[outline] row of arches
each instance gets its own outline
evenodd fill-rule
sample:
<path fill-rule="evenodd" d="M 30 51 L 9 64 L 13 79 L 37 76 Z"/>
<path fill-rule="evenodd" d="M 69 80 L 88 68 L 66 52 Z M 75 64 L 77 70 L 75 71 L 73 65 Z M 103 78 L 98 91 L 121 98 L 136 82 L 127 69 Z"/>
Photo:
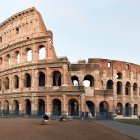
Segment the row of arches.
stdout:
<path fill-rule="evenodd" d="M 21 58 L 21 53 L 20 51 L 15 51 L 13 55 L 12 56 L 9 54 L 8 54 L 4 57 L 0 57 L 0 64 L 3 64 L 4 61 L 4 64 L 8 64 L 9 65 L 13 63 L 13 62 L 19 64 L 21 63 L 21 61 L 23 58 Z M 41 60 L 47 59 L 46 58 L 46 49 L 44 45 L 40 45 L 38 48 L 38 59 Z M 24 55 L 24 59 L 25 57 L 27 62 L 31 62 L 33 58 L 33 54 L 34 56 L 32 49 L 30 48 L 26 48 L 24 53 L 22 55 L 23 57 Z"/>
<path fill-rule="evenodd" d="M 83 81 L 83 85 L 86 87 L 94 87 L 94 77 L 91 75 L 86 75 L 85 77 L 84 75 Z M 72 82 L 74 86 L 76 86 L 80 85 L 79 80 L 79 78 L 78 77 L 74 75 L 74 76 L 71 77 Z"/>
<path fill-rule="evenodd" d="M 136 104 L 135 103 L 133 108 L 132 108 L 130 103 L 126 103 L 124 107 L 122 103 L 118 102 L 116 108 L 116 114 L 119 115 L 127 116 L 134 115 L 138 115 L 138 105 Z M 80 109 L 79 102 L 75 99 L 70 99 L 68 102 L 68 115 L 73 116 L 79 116 L 80 114 Z M 60 100 L 56 98 L 52 100 L 52 110 L 51 114 L 54 116 L 61 116 L 62 110 L 62 105 L 61 100 Z M 32 113 L 32 104 L 30 100 L 28 99 L 27 98 L 24 102 L 24 114 L 29 115 L 33 114 Z M 43 115 L 45 112 L 45 101 L 42 99 L 38 99 L 38 107 L 37 114 L 39 115 Z M 99 104 L 99 113 L 105 113 L 109 112 L 109 106 L 107 102 L 105 101 L 101 101 Z M 96 111 L 95 108 L 95 104 L 91 101 L 86 101 L 86 104 L 88 109 L 86 111 L 90 113 L 93 116 L 95 116 Z M 14 100 L 13 103 L 12 112 L 10 112 L 16 115 L 19 115 L 20 112 L 19 107 L 19 102 L 16 100 Z M 3 113 L 5 114 L 9 114 L 9 103 L 6 99 L 4 102 L 4 106 Z"/>
<path fill-rule="evenodd" d="M 125 116 L 134 115 L 138 115 L 138 105 L 136 104 L 135 103 L 133 108 L 132 108 L 130 103 L 126 103 L 124 107 L 123 107 L 122 103 L 118 102 L 120 103 L 117 103 L 116 111 L 117 115 L 124 115 L 125 113 Z"/>
<path fill-rule="evenodd" d="M 4 104 L 3 113 L 5 114 L 9 114 L 11 112 L 12 114 L 19 115 L 20 113 L 19 106 L 19 102 L 16 100 L 13 101 L 12 111 L 9 110 L 9 102 L 6 100 L 5 99 Z M 69 112 L 68 110 L 69 113 L 67 113 L 71 116 L 78 116 L 79 114 L 79 104 L 77 100 L 75 99 L 70 99 L 68 104 L 68 108 Z M 61 102 L 59 99 L 54 99 L 52 102 L 52 115 L 55 116 L 61 116 L 62 111 Z M 24 102 L 24 112 L 21 113 L 24 113 L 26 115 L 31 115 L 32 113 L 32 104 L 30 100 L 28 99 L 27 98 Z M 37 115 L 41 115 L 45 114 L 45 101 L 43 99 L 39 99 L 38 102 L 38 106 Z"/>
<path fill-rule="evenodd" d="M 94 81 L 95 81 L 93 76 L 91 75 L 86 75 L 85 77 L 84 75 L 83 81 L 83 85 L 87 87 L 93 87 L 94 85 Z M 125 85 L 125 93 L 126 95 L 130 95 L 131 90 L 131 86 L 130 82 L 127 81 Z M 122 94 L 122 90 L 123 86 L 121 81 L 118 81 L 117 84 L 117 94 Z M 73 85 L 76 86 L 80 85 L 79 84 L 79 79 L 78 77 L 74 75 L 74 76 L 71 77 Z M 106 83 L 106 89 L 111 90 L 113 90 L 113 84 L 114 84 L 112 80 L 108 80 Z M 138 85 L 139 84 L 135 83 L 133 85 L 133 91 L 136 95 L 138 89 Z M 122 75 L 121 73 L 118 73 L 118 77 L 120 77 L 117 79 L 120 79 Z"/>
<path fill-rule="evenodd" d="M 52 86 L 61 86 L 61 73 L 59 71 L 56 71 L 52 72 Z M 28 88 L 31 87 L 32 79 L 31 75 L 29 73 L 25 73 L 24 78 L 23 76 L 24 80 L 24 87 Z M 45 86 L 46 82 L 46 77 L 44 72 L 39 72 L 38 75 L 38 86 Z M 18 89 L 19 88 L 20 80 L 18 75 L 14 75 L 13 80 L 14 85 L 13 83 L 13 85 L 15 89 Z M 5 87 L 6 90 L 10 88 L 10 81 L 8 77 L 6 77 L 4 81 Z M 0 79 L 0 91 L 2 88 L 2 82 Z"/>

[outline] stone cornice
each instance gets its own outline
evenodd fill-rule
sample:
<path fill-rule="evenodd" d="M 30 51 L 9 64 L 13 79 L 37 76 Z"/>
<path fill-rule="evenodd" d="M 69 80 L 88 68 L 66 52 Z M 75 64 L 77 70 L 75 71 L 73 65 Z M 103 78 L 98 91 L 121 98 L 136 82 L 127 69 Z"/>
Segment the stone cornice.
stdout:
<path fill-rule="evenodd" d="M 20 12 L 19 12 L 16 14 L 7 19 L 0 24 L 0 30 L 15 20 L 20 17 L 22 17 L 26 15 L 34 12 L 34 11 L 38 11 L 33 7 L 31 8 L 29 8 Z"/>

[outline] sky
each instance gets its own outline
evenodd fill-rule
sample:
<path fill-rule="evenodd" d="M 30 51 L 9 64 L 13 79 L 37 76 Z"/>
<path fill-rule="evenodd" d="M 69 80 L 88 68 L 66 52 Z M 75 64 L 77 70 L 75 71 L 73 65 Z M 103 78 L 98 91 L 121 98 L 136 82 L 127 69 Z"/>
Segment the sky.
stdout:
<path fill-rule="evenodd" d="M 53 41 L 57 56 L 67 56 L 71 63 L 75 63 L 79 60 L 88 60 L 88 58 L 101 58 L 125 61 L 133 63 L 140 64 L 140 0 L 78 0 L 24 0 L 3 0 L 0 5 L 0 22 L 2 22 L 14 14 L 21 11 L 34 6 L 41 14 L 47 28 L 52 31 L 54 36 Z"/>

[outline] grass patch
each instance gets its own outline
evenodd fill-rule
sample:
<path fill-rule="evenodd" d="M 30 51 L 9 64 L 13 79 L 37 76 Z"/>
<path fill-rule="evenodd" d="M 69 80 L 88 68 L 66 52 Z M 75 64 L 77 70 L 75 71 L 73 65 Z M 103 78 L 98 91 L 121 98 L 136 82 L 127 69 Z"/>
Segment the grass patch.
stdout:
<path fill-rule="evenodd" d="M 128 121 L 125 120 L 124 121 L 120 121 L 120 122 L 130 124 L 140 126 L 140 121 L 132 121 L 128 120 L 130 121 L 126 120 Z"/>

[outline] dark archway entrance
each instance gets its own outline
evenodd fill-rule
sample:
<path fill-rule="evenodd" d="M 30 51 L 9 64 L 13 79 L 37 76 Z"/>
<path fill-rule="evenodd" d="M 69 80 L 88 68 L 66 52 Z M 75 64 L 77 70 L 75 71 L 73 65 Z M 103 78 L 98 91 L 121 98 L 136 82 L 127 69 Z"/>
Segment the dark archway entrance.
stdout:
<path fill-rule="evenodd" d="M 126 103 L 125 106 L 125 116 L 127 116 L 131 115 L 131 105 L 128 103 Z"/>
<path fill-rule="evenodd" d="M 45 86 L 45 74 L 43 72 L 39 72 L 39 86 Z"/>
<path fill-rule="evenodd" d="M 14 116 L 15 115 L 19 115 L 19 104 L 17 100 L 14 100 L 13 109 Z"/>
<path fill-rule="evenodd" d="M 28 98 L 25 102 L 25 114 L 27 115 L 31 115 L 31 103 L 29 99 Z"/>
<path fill-rule="evenodd" d="M 4 102 L 4 108 L 3 113 L 6 115 L 10 114 L 9 113 L 9 103 L 6 99 Z"/>
<path fill-rule="evenodd" d="M 102 113 L 108 112 L 108 106 L 107 102 L 103 101 L 100 103 L 100 112 L 104 112 Z"/>
<path fill-rule="evenodd" d="M 134 106 L 134 113 L 132 114 L 137 115 L 138 115 L 138 105 L 136 103 Z"/>
<path fill-rule="evenodd" d="M 117 106 L 116 111 L 117 115 L 123 115 L 123 107 L 122 103 L 117 103 Z"/>
<path fill-rule="evenodd" d="M 54 71 L 53 74 L 53 86 L 61 86 L 61 73 L 58 71 Z"/>
<path fill-rule="evenodd" d="M 69 102 L 69 115 L 72 116 L 79 116 L 79 105 L 77 100 L 75 99 L 71 99 Z"/>
<path fill-rule="evenodd" d="M 44 115 L 45 113 L 45 104 L 44 100 L 40 99 L 38 101 L 38 115 Z"/>
<path fill-rule="evenodd" d="M 58 99 L 54 99 L 53 102 L 53 116 L 61 116 L 61 101 Z"/>

